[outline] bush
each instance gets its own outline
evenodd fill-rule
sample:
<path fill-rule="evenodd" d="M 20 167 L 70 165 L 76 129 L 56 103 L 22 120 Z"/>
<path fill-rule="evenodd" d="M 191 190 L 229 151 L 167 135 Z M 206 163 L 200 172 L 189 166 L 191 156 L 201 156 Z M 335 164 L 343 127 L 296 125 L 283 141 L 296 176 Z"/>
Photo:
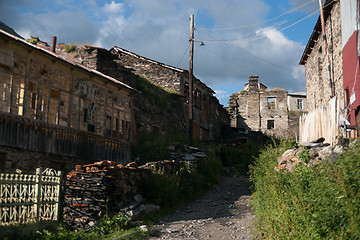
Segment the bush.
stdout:
<path fill-rule="evenodd" d="M 211 156 L 201 159 L 196 169 L 191 169 L 187 164 L 175 174 L 167 174 L 160 170 L 155 171 L 145 180 L 145 198 L 151 202 L 159 205 L 163 208 L 175 208 L 185 202 L 193 200 L 204 193 L 214 184 L 218 182 L 219 178 L 222 174 L 222 165 L 220 159 L 213 155 L 209 155 Z"/>
<path fill-rule="evenodd" d="M 334 163 L 330 161 L 324 161 L 316 167 L 310 168 L 303 166 L 296 167 L 294 172 L 275 172 L 274 168 L 277 164 L 277 158 L 287 149 L 294 147 L 291 142 L 287 141 L 265 148 L 250 168 L 250 176 L 254 186 L 253 200 L 254 212 L 256 216 L 255 226 L 259 237 L 267 239 L 360 239 L 360 174 L 358 170 L 360 166 L 360 146 L 358 145 L 344 154 Z"/>
<path fill-rule="evenodd" d="M 249 165 L 253 163 L 254 159 L 259 155 L 260 147 L 260 145 L 255 144 L 252 142 L 248 142 L 243 145 L 241 149 L 227 145 L 224 144 L 222 145 L 217 146 L 215 151 L 217 155 L 218 156 L 219 156 L 224 166 L 229 167 L 234 167 L 239 173 L 243 175 L 247 175 L 249 170 Z"/>
<path fill-rule="evenodd" d="M 168 148 L 171 143 L 175 142 L 186 143 L 188 138 L 183 134 L 180 133 L 176 134 L 167 134 L 155 131 L 142 130 L 137 132 L 138 145 L 139 146 L 133 149 L 132 155 L 139 158 L 139 164 L 144 164 L 148 162 L 159 161 L 164 160 L 168 157 L 169 153 L 169 149 Z"/>

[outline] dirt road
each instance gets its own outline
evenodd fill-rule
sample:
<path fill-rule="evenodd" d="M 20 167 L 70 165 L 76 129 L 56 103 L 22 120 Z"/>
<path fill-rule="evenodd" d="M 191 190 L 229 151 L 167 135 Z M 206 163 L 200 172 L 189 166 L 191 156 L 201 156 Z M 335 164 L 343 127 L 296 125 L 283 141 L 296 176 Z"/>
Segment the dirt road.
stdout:
<path fill-rule="evenodd" d="M 155 226 L 157 233 L 156 237 L 149 238 L 150 240 L 161 239 L 215 239 L 217 240 L 222 239 L 226 240 L 233 239 L 251 239 L 251 224 L 254 218 L 251 212 L 250 203 L 250 198 L 249 181 L 248 177 L 223 177 L 218 184 L 201 198 L 191 203 L 185 205 L 172 215 L 164 219 L 159 225 Z"/>

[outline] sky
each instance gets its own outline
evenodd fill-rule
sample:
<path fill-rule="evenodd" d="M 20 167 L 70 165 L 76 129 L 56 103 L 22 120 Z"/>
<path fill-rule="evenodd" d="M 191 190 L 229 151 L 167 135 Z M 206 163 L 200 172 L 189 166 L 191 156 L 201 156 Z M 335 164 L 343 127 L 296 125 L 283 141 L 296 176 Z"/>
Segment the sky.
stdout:
<path fill-rule="evenodd" d="M 108 49 L 117 46 L 151 59 L 184 69 L 189 69 L 189 49 L 190 15 L 194 13 L 195 25 L 194 75 L 214 90 L 221 104 L 227 106 L 230 95 L 244 89 L 244 84 L 248 82 L 249 76 L 255 75 L 259 76 L 259 80 L 269 88 L 282 88 L 290 92 L 306 92 L 304 67 L 299 65 L 300 59 L 318 18 L 319 12 L 318 0 L 46 0 L 0 0 L 0 20 L 12 28 L 23 37 L 37 36 L 43 41 L 51 43 L 51 36 L 57 36 L 57 42 L 68 44 L 72 43 L 92 45 Z"/>

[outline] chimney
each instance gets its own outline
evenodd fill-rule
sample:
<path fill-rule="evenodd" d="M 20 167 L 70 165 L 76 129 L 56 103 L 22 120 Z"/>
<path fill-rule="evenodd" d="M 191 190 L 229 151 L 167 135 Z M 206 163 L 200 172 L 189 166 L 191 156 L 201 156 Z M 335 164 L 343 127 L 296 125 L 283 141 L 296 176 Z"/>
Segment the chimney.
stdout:
<path fill-rule="evenodd" d="M 249 91 L 259 91 L 259 87 L 258 80 L 259 76 L 250 76 L 249 78 L 249 82 L 248 87 Z"/>
<path fill-rule="evenodd" d="M 55 36 L 53 36 L 51 42 L 51 44 L 50 51 L 56 53 L 56 43 L 57 37 Z"/>

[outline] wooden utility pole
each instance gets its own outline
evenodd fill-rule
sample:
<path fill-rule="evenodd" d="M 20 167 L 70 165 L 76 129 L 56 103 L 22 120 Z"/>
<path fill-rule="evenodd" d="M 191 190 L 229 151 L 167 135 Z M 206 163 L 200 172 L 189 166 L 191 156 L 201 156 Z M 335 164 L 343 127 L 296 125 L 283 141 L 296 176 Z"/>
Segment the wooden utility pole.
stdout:
<path fill-rule="evenodd" d="M 189 39 L 190 43 L 189 65 L 189 102 L 188 100 L 189 106 L 189 136 L 188 134 L 189 140 L 189 144 L 191 145 L 193 141 L 193 61 L 194 43 L 194 14 L 190 15 L 190 35 Z"/>

